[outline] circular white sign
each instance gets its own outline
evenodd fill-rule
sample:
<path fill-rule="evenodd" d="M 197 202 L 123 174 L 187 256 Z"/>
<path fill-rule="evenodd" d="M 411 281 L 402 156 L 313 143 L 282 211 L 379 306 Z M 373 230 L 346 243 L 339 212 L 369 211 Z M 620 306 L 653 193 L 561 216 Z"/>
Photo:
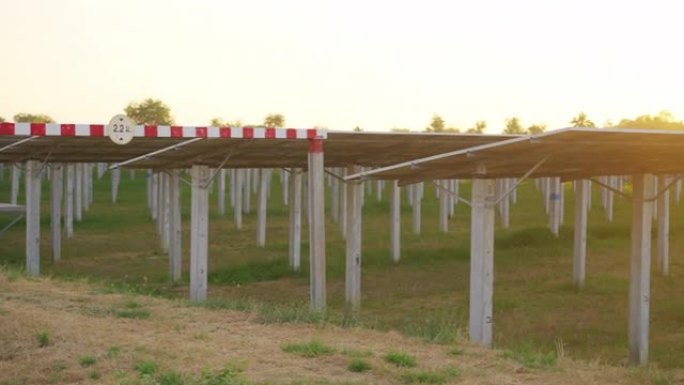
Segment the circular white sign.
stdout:
<path fill-rule="evenodd" d="M 115 143 L 120 145 L 124 145 L 129 143 L 133 139 L 135 131 L 135 126 L 132 122 L 126 115 L 122 114 L 118 114 L 112 118 L 107 126 L 107 130 L 109 138 Z"/>

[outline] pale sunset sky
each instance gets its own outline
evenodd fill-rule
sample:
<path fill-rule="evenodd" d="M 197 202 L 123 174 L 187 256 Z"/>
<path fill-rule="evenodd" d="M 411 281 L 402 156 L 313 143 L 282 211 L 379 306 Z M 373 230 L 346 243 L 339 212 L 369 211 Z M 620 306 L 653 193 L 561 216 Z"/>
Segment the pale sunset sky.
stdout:
<path fill-rule="evenodd" d="M 320 126 L 347 131 L 357 126 L 370 131 L 384 131 L 397 127 L 423 131 L 434 113 L 442 116 L 448 125 L 464 129 L 486 120 L 489 134 L 501 132 L 507 118 L 518 116 L 523 126 L 546 124 L 548 129 L 567 127 L 570 119 L 582 110 L 597 124 L 668 110 L 679 120 L 684 119 L 684 2 L 656 0 L 642 1 L 583 0 L 567 1 L 519 0 L 515 1 L 291 0 L 195 1 L 181 0 L 0 0 L 1 29 L 0 36 L 0 115 L 9 121 L 18 112 L 44 113 L 63 123 L 105 123 L 132 101 L 150 97 L 160 99 L 170 107 L 177 124 L 207 125 L 213 117 L 260 124 L 268 113 L 284 113 L 288 127 Z"/>

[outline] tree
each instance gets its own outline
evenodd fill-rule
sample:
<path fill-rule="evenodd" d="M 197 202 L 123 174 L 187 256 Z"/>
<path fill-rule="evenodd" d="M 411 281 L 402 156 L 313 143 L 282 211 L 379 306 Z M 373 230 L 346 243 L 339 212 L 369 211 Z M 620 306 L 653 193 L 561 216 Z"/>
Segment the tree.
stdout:
<path fill-rule="evenodd" d="M 445 129 L 445 123 L 443 118 L 437 114 L 435 114 L 432 118 L 430 125 L 426 127 L 425 131 L 430 132 L 443 132 Z"/>
<path fill-rule="evenodd" d="M 5 122 L 5 120 L 1 115 L 0 118 L 0 123 Z"/>
<path fill-rule="evenodd" d="M 546 125 L 544 124 L 533 124 L 527 128 L 527 132 L 530 134 L 535 135 L 543 133 L 546 129 Z"/>
<path fill-rule="evenodd" d="M 575 127 L 581 127 L 594 128 L 596 127 L 593 121 L 589 120 L 584 112 L 581 112 L 569 122 L 574 125 L 572 126 Z"/>
<path fill-rule="evenodd" d="M 503 134 L 520 135 L 527 133 L 525 131 L 520 124 L 519 120 L 517 117 L 513 117 L 506 120 L 506 127 L 503 131 Z"/>
<path fill-rule="evenodd" d="M 125 114 L 137 124 L 156 125 L 170 125 L 174 123 L 169 107 L 160 100 L 149 98 L 139 102 L 131 102 L 124 109 Z"/>
<path fill-rule="evenodd" d="M 615 126 L 621 128 L 648 129 L 675 130 L 680 130 L 684 129 L 684 122 L 675 120 L 674 116 L 669 111 L 665 110 L 654 116 L 648 115 L 641 115 L 634 119 L 623 119 Z"/>
<path fill-rule="evenodd" d="M 15 122 L 20 122 L 41 123 L 54 123 L 54 120 L 50 116 L 43 114 L 18 113 L 13 117 Z"/>
<path fill-rule="evenodd" d="M 484 121 L 477 121 L 474 127 L 467 129 L 466 133 L 483 134 L 486 127 L 486 122 Z"/>
<path fill-rule="evenodd" d="M 271 114 L 267 115 L 264 121 L 264 125 L 267 127 L 275 127 L 280 128 L 284 126 L 285 124 L 285 119 L 283 115 L 281 114 Z"/>
<path fill-rule="evenodd" d="M 356 132 L 362 132 L 363 130 L 358 126 L 357 126 L 351 131 Z"/>

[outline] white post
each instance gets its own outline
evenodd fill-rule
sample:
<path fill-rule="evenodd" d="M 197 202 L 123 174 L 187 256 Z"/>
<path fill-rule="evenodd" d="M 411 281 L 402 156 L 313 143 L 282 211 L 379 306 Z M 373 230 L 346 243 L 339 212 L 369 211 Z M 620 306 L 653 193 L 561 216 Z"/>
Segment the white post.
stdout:
<path fill-rule="evenodd" d="M 230 202 L 231 208 L 234 208 L 235 206 L 236 183 L 236 175 L 238 170 L 234 169 L 230 169 Z"/>
<path fill-rule="evenodd" d="M 169 178 L 169 194 L 170 200 L 169 204 L 170 212 L 170 232 L 169 267 L 170 278 L 172 282 L 178 282 L 181 277 L 182 247 L 181 205 L 180 198 L 180 170 L 171 170 Z"/>
<path fill-rule="evenodd" d="M 41 163 L 35 160 L 28 160 L 25 164 L 26 198 L 26 271 L 28 275 L 36 276 L 40 274 L 40 212 L 41 190 L 41 177 L 40 173 Z"/>
<path fill-rule="evenodd" d="M 361 298 L 361 240 L 362 212 L 361 207 L 362 183 L 346 183 L 347 195 L 347 219 L 346 258 L 345 289 L 345 302 L 354 312 L 360 308 Z M 359 171 L 359 167 L 349 166 L 348 173 L 354 174 Z"/>
<path fill-rule="evenodd" d="M 341 186 L 339 190 L 340 196 L 338 201 L 339 203 L 339 223 L 341 234 L 343 239 L 346 239 L 347 229 L 347 190 L 345 186 Z M 341 168 L 342 176 L 346 176 L 346 168 Z"/>
<path fill-rule="evenodd" d="M 471 342 L 487 346 L 491 346 L 492 336 L 493 308 L 492 304 L 493 296 L 493 265 L 494 243 L 494 182 L 489 179 L 474 178 L 472 182 L 471 213 L 471 242 L 470 265 L 470 286 L 469 333 Z"/>
<path fill-rule="evenodd" d="M 400 197 L 401 190 L 398 185 L 398 181 L 391 181 L 390 218 L 390 232 L 391 254 L 393 262 L 398 262 L 400 258 L 401 226 L 401 213 L 400 209 L 401 201 L 401 195 Z"/>
<path fill-rule="evenodd" d="M 506 229 L 510 227 L 510 195 L 500 200 L 498 207 L 501 220 L 502 227 Z M 498 186 L 497 199 L 500 199 L 501 196 L 507 192 L 509 187 L 508 178 L 497 179 L 496 185 Z"/>
<path fill-rule="evenodd" d="M 233 208 L 234 218 L 234 222 L 235 226 L 238 230 L 242 228 L 242 194 L 244 189 L 243 186 L 244 181 L 243 178 L 245 174 L 245 169 L 237 169 L 233 171 L 235 171 L 234 192 L 234 204 Z"/>
<path fill-rule="evenodd" d="M 68 239 L 72 238 L 74 230 L 73 226 L 74 216 L 74 163 L 68 163 L 66 167 L 66 198 L 64 203 L 65 219 L 65 233 Z"/>
<path fill-rule="evenodd" d="M 663 191 L 669 183 L 671 179 L 661 174 L 658 178 L 658 193 L 662 193 L 657 201 L 657 211 L 659 212 L 658 221 L 657 255 L 657 262 L 661 275 L 668 275 L 669 271 L 669 195 L 669 191 Z"/>
<path fill-rule="evenodd" d="M 222 168 L 218 172 L 217 179 L 218 177 L 218 191 L 217 195 L 218 203 L 218 210 L 220 217 L 224 217 L 226 212 L 225 205 L 225 199 L 226 177 L 226 170 Z"/>
<path fill-rule="evenodd" d="M 103 162 L 98 162 L 97 165 L 97 178 L 100 179 L 102 178 L 105 173 L 107 169 L 107 164 Z"/>
<path fill-rule="evenodd" d="M 190 301 L 202 301 L 206 300 L 207 292 L 207 269 L 208 247 L 208 216 L 209 212 L 208 205 L 208 188 L 209 170 L 208 166 L 200 165 L 193 165 L 191 170 L 192 178 L 191 219 L 190 268 Z"/>
<path fill-rule="evenodd" d="M 249 214 L 251 211 L 251 191 L 252 193 L 251 187 L 252 173 L 252 169 L 243 169 L 243 177 L 242 184 L 243 190 L 242 199 L 243 197 L 242 204 L 243 214 Z"/>
<path fill-rule="evenodd" d="M 18 199 L 20 180 L 21 171 L 17 164 L 12 164 L 12 171 L 11 198 L 10 200 L 11 204 L 15 205 L 18 203 Z"/>
<path fill-rule="evenodd" d="M 51 173 L 51 209 L 52 261 L 57 263 L 61 258 L 61 212 L 63 183 L 63 169 L 61 164 L 56 163 L 52 164 Z"/>
<path fill-rule="evenodd" d="M 547 178 L 549 181 L 549 192 L 548 196 L 549 202 L 549 211 L 550 213 L 549 218 L 550 230 L 557 238 L 559 234 L 560 222 L 560 216 L 562 208 L 561 203 L 561 187 L 560 178 L 556 177 L 551 178 Z"/>
<path fill-rule="evenodd" d="M 575 213 L 574 236 L 573 271 L 573 283 L 579 288 L 583 287 L 585 279 L 586 262 L 588 211 L 588 197 L 590 193 L 590 188 L 589 181 L 585 180 L 577 180 L 575 190 Z"/>
<path fill-rule="evenodd" d="M 315 310 L 325 310 L 326 304 L 325 229 L 324 214 L 325 216 L 324 173 L 323 141 L 319 139 L 309 139 L 309 165 L 308 169 L 309 175 L 308 182 L 309 192 L 308 197 L 310 204 L 309 206 L 310 258 L 311 307 Z"/>
<path fill-rule="evenodd" d="M 111 170 L 111 186 L 112 204 L 116 204 L 118 200 L 118 195 L 119 187 L 121 176 L 121 172 L 120 168 L 116 168 Z"/>
<path fill-rule="evenodd" d="M 376 183 L 376 199 L 378 202 L 382 202 L 383 188 L 383 181 L 381 180 L 377 180 Z"/>
<path fill-rule="evenodd" d="M 653 185 L 653 176 L 649 174 L 639 174 L 632 177 L 633 186 L 631 246 L 630 266 L 629 305 L 629 345 L 630 349 L 629 360 L 630 364 L 645 364 L 648 359 L 649 315 L 650 289 L 650 262 L 651 236 L 652 202 L 645 200 L 652 197 L 654 192 Z"/>
<path fill-rule="evenodd" d="M 75 187 L 74 193 L 75 205 L 75 209 L 74 218 L 76 222 L 80 222 L 82 220 L 83 204 L 83 181 L 82 183 L 83 175 L 83 163 L 75 163 L 75 179 L 74 183 Z"/>
<path fill-rule="evenodd" d="M 267 205 L 268 181 L 270 178 L 270 169 L 261 169 L 259 185 L 259 193 L 257 217 L 257 247 L 265 247 L 266 241 L 266 232 L 267 210 Z"/>
<path fill-rule="evenodd" d="M 420 234 L 421 230 L 421 203 L 422 199 L 421 188 L 420 189 L 421 184 L 414 184 L 412 189 L 413 193 L 413 197 L 412 228 L 414 234 Z"/>
<path fill-rule="evenodd" d="M 679 203 L 680 201 L 682 189 L 682 180 L 681 175 L 680 175 L 675 184 L 675 189 L 676 203 Z"/>
<path fill-rule="evenodd" d="M 160 201 L 162 210 L 161 215 L 161 231 L 162 248 L 165 252 L 169 252 L 170 250 L 171 233 L 172 229 L 171 225 L 172 221 L 171 214 L 170 179 L 170 175 L 166 173 L 160 173 L 160 189 L 161 187 Z"/>
<path fill-rule="evenodd" d="M 301 221 L 302 199 L 302 173 L 301 169 L 292 169 L 293 175 L 288 177 L 289 197 L 290 220 L 289 229 L 289 255 L 290 267 L 295 271 L 299 271 L 301 263 Z"/>
<path fill-rule="evenodd" d="M 605 206 L 607 221 L 612 222 L 613 221 L 614 205 L 614 192 L 609 189 L 605 188 Z M 607 184 L 611 187 L 616 188 L 616 179 L 613 175 L 606 178 Z"/>
<path fill-rule="evenodd" d="M 439 191 L 439 230 L 442 232 L 448 232 L 448 225 L 449 203 L 449 194 L 444 190 L 448 184 L 448 180 L 437 180 L 436 183 L 437 188 L 435 190 Z"/>
<path fill-rule="evenodd" d="M 330 216 L 333 222 L 337 223 L 339 219 L 339 196 L 340 198 L 339 189 L 346 187 L 336 178 L 332 178 L 330 185 Z M 334 173 L 336 173 L 338 169 L 334 168 L 330 170 Z"/>

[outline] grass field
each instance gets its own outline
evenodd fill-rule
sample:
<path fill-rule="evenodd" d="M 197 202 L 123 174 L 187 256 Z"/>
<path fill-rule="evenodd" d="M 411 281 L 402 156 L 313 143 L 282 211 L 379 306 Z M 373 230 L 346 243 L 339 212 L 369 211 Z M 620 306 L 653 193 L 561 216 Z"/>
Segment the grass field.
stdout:
<path fill-rule="evenodd" d="M 608 223 L 600 204 L 599 191 L 595 186 L 589 224 L 586 288 L 578 292 L 572 285 L 572 239 L 573 207 L 571 186 L 566 184 L 565 222 L 557 239 L 548 230 L 540 193 L 528 182 L 519 188 L 518 203 L 511 208 L 511 228 L 497 228 L 495 245 L 494 346 L 503 349 L 551 354 L 560 350 L 569 357 L 611 364 L 624 364 L 627 356 L 627 330 L 630 206 L 624 198 L 616 198 L 614 222 Z M 337 224 L 327 219 L 327 261 L 329 321 L 384 330 L 394 330 L 435 343 L 448 343 L 467 333 L 469 261 L 469 207 L 459 203 L 446 233 L 438 232 L 438 205 L 431 187 L 427 184 L 423 206 L 423 233 L 418 235 L 411 234 L 411 210 L 402 195 L 402 261 L 394 265 L 389 255 L 389 206 L 387 194 L 381 202 L 368 195 L 363 211 L 362 314 L 352 320 L 344 314 L 344 244 Z M 120 290 L 145 292 L 186 299 L 189 231 L 189 188 L 183 187 L 183 238 L 185 283 L 178 285 L 167 284 L 168 259 L 159 246 L 154 224 L 149 218 L 146 206 L 145 180 L 141 171 L 133 181 L 123 172 L 118 205 L 110 204 L 108 177 L 96 181 L 93 207 L 75 227 L 75 238 L 63 241 L 63 261 L 53 265 L 49 260 L 49 183 L 43 183 L 42 272 L 58 278 L 87 277 Z M 275 175 L 268 214 L 267 248 L 255 247 L 256 199 L 241 231 L 234 229 L 230 208 L 225 219 L 216 213 L 216 194 L 211 196 L 209 299 L 216 307 L 243 308 L 270 306 L 287 310 L 275 318 L 308 320 L 304 314 L 309 295 L 306 257 L 300 274 L 290 273 L 287 264 L 287 207 L 282 204 L 278 179 Z M 684 368 L 684 260 L 684 216 L 673 198 L 671 213 L 671 264 L 669 277 L 662 277 L 653 269 L 651 287 L 651 361 L 663 369 Z M 0 247 L 0 265 L 24 266 L 24 228 L 20 224 L 4 235 Z M 0 201 L 9 201 L 9 179 L 0 184 Z M 469 196 L 469 183 L 461 184 L 462 195 Z M 0 218 L 0 227 L 10 219 Z M 308 255 L 305 241 L 302 256 Z"/>

